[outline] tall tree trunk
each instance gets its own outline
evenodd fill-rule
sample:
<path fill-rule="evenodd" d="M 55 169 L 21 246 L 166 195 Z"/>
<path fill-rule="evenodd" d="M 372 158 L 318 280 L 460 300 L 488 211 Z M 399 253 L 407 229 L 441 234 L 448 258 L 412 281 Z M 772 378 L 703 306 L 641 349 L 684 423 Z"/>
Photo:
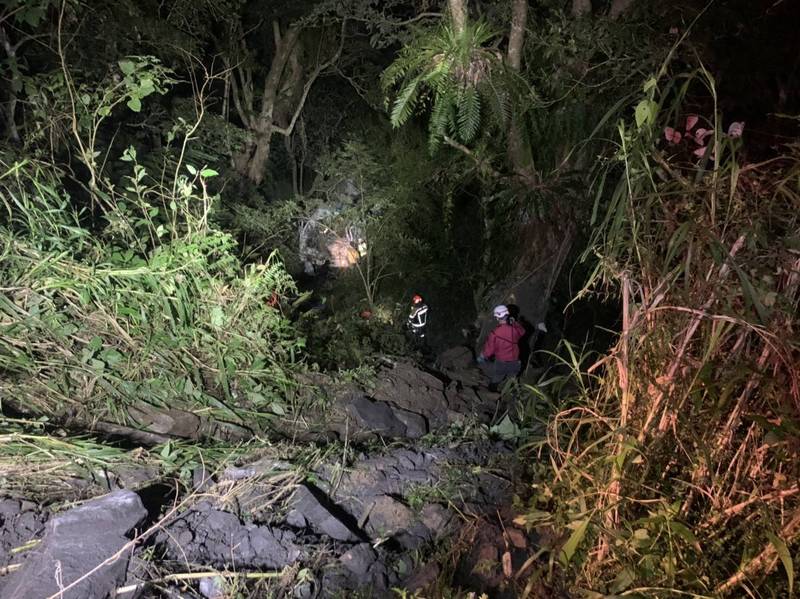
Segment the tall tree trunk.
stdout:
<path fill-rule="evenodd" d="M 15 118 L 18 99 L 16 90 L 21 88 L 19 69 L 12 69 L 11 84 L 7 86 L 8 92 L 8 99 L 5 110 L 6 122 L 6 134 L 9 139 L 16 143 L 20 142 L 20 138 Z M 12 45 L 6 34 L 5 28 L 0 27 L 0 41 L 5 51 L 9 63 L 16 61 L 16 52 L 20 43 Z"/>
<path fill-rule="evenodd" d="M 466 26 L 467 16 L 467 11 L 466 0 L 448 0 L 451 18 L 455 32 L 460 35 L 464 30 Z"/>
<path fill-rule="evenodd" d="M 610 18 L 614 19 L 618 18 L 630 9 L 634 2 L 634 0 L 613 0 L 612 4 L 609 10 L 609 14 Z"/>
<path fill-rule="evenodd" d="M 261 109 L 252 124 L 252 130 L 254 134 L 252 145 L 245 150 L 249 154 L 242 164 L 246 177 L 255 184 L 260 184 L 263 180 L 270 153 L 270 145 L 273 132 L 276 105 L 284 71 L 299 37 L 300 28 L 296 26 L 290 27 L 285 35 L 281 35 L 278 25 L 274 22 L 276 53 L 272 61 L 264 86 L 261 103 Z"/>
<path fill-rule="evenodd" d="M 548 312 L 550 296 L 567 258 L 575 236 L 575 221 L 567 211 L 553 210 L 546 219 L 523 217 L 524 204 L 520 203 L 517 208 L 521 216 L 514 232 L 516 253 L 514 265 L 502 279 L 494 283 L 490 292 L 483 297 L 482 307 L 488 308 L 495 304 L 504 303 L 516 305 L 522 318 L 532 326 L 545 321 Z M 521 115 L 514 113 L 509 127 L 507 152 L 510 164 L 523 190 L 533 188 L 539 182 L 529 142 L 525 137 L 525 131 Z M 509 68 L 517 71 L 521 70 L 527 19 L 528 0 L 513 0 L 512 15 L 506 63 Z M 479 319 L 480 334 L 478 350 L 489 331 L 496 324 L 487 311 Z M 535 342 L 538 333 L 532 332 L 527 341 L 528 345 L 523 351 L 523 361 L 530 356 L 531 344 Z"/>
<path fill-rule="evenodd" d="M 238 171 L 257 184 L 261 182 L 269 159 L 271 138 L 275 134 L 291 137 L 311 88 L 319 77 L 340 58 L 345 41 L 347 18 L 341 22 L 339 45 L 334 54 L 326 61 L 317 63 L 316 67 L 306 73 L 301 59 L 302 47 L 299 37 L 300 26 L 291 26 L 283 37 L 280 32 L 277 23 L 273 23 L 276 51 L 265 82 L 258 113 L 254 111 L 253 77 L 249 68 L 241 66 L 242 60 L 233 60 L 226 56 L 226 65 L 239 62 L 231 79 L 232 98 L 238 114 L 249 135 L 243 151 L 234 158 L 234 163 Z M 248 55 L 247 49 L 241 41 L 240 56 Z"/>
<path fill-rule="evenodd" d="M 573 17 L 579 18 L 591 14 L 592 10 L 592 5 L 591 0 L 572 0 L 572 4 L 571 13 Z"/>
<path fill-rule="evenodd" d="M 509 36 L 508 55 L 508 63 L 511 68 L 517 71 L 521 69 L 522 49 L 523 51 L 525 29 L 527 24 L 527 14 L 528 4 L 527 0 L 514 0 L 512 8 L 512 16 Z"/>
<path fill-rule="evenodd" d="M 536 175 L 534 163 L 529 146 L 524 138 L 521 122 L 518 115 L 512 115 L 511 123 L 509 128 L 508 151 L 511 164 L 516 174 L 520 176 L 529 184 L 533 184 L 536 179 Z M 521 70 L 524 38 L 527 22 L 527 14 L 528 4 L 527 0 L 514 0 L 512 7 L 512 17 L 509 36 L 509 41 L 507 57 L 507 63 L 510 68 L 516 71 Z"/>

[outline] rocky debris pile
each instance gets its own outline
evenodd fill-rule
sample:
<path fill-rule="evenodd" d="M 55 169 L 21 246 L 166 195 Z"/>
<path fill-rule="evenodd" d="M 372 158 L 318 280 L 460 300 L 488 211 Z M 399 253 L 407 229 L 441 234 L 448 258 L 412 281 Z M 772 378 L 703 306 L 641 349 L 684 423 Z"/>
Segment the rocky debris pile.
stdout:
<path fill-rule="evenodd" d="M 415 550 L 453 534 L 464 524 L 457 512 L 478 516 L 494 511 L 495 506 L 510 502 L 512 485 L 505 467 L 499 475 L 497 460 L 508 462 L 509 450 L 503 443 L 488 443 L 419 450 L 400 448 L 375 457 L 362 456 L 344 469 L 340 463 L 326 462 L 296 487 L 290 498 L 262 513 L 234 513 L 227 511 L 230 501 L 202 502 L 167 525 L 156 541 L 169 558 L 233 569 L 276 568 L 306 560 L 323 550 L 329 556 L 314 587 L 305 589 L 309 596 L 332 596 L 343 591 L 365 590 L 375 597 L 392 596 L 390 589 L 419 579 L 411 557 Z M 257 504 L 254 498 L 264 494 L 258 482 L 261 474 L 273 474 L 275 463 L 268 461 L 236 469 L 244 490 L 235 497 L 237 506 Z"/>
<path fill-rule="evenodd" d="M 377 455 L 360 454 L 348 464 L 337 458 L 321 463 L 305 476 L 292 464 L 270 456 L 213 475 L 201 467 L 194 474 L 194 500 L 159 524 L 158 531 L 130 550 L 120 552 L 147 515 L 138 494 L 121 490 L 50 518 L 33 505 L 16 499 L 0 500 L 0 568 L 14 558 L 23 564 L 10 575 L 0 576 L 2 597 L 47 597 L 66 589 L 62 597 L 108 598 L 121 583 L 141 591 L 152 574 L 145 558 L 155 559 L 168 568 L 204 568 L 234 572 L 261 571 L 280 572 L 289 567 L 314 573 L 287 591 L 297 598 L 339 596 L 358 590 L 372 597 L 395 597 L 391 588 L 422 589 L 439 575 L 438 565 L 415 562 L 418 553 L 446 538 L 463 537 L 472 524 L 496 517 L 498 506 L 510 506 L 514 475 L 512 450 L 502 442 L 463 440 L 456 445 L 415 448 L 396 446 Z M 351 442 L 373 438 L 416 438 L 472 415 L 487 423 L 498 410 L 498 396 L 481 390 L 478 380 L 464 383 L 466 375 L 475 374 L 469 350 L 453 350 L 442 357 L 443 374 L 424 372 L 413 364 L 401 362 L 382 369 L 371 389 L 353 384 L 327 389 L 332 399 L 324 413 L 308 415 L 318 439 L 334 435 Z M 489 588 L 505 576 L 504 568 L 512 545 L 518 549 L 529 543 L 523 532 L 491 529 L 492 540 L 475 537 L 460 577 L 482 579 Z M 218 596 L 226 584 L 221 576 L 203 581 L 206 597 Z M 42 543 L 26 553 L 8 553 L 36 536 Z M 308 386 L 325 387 L 324 374 Z M 155 434 L 172 433 L 157 425 Z M 505 539 L 505 546 L 497 546 L 496 538 Z M 150 480 L 150 473 L 134 479 Z M 149 525 L 159 516 L 153 513 Z"/>
<path fill-rule="evenodd" d="M 133 425 L 127 426 L 99 420 L 84 424 L 88 429 L 105 436 L 147 446 L 165 443 L 173 439 L 214 440 L 233 443 L 246 441 L 256 435 L 267 435 L 304 441 L 319 441 L 348 438 L 357 441 L 373 438 L 419 438 L 428 433 L 465 420 L 470 414 L 487 423 L 497 412 L 497 396 L 481 385 L 482 374 L 472 363 L 471 351 L 462 347 L 445 352 L 440 373 L 423 370 L 416 364 L 408 361 L 386 362 L 378 371 L 374 385 L 367 387 L 353 383 L 343 384 L 327 374 L 313 373 L 296 376 L 305 390 L 305 404 L 302 419 L 291 417 L 276 420 L 272 430 L 264 430 L 241 418 L 229 422 L 176 407 L 154 405 L 140 400 L 126 408 Z M 11 406 L 24 414 L 24 407 L 11 402 Z"/>
<path fill-rule="evenodd" d="M 165 525 L 164 529 L 156 535 L 155 543 L 162 548 L 167 559 L 180 560 L 222 568 L 279 569 L 298 561 L 303 554 L 296 542 L 295 533 L 267 526 L 259 526 L 255 524 L 243 524 L 239 518 L 232 513 L 213 508 L 210 502 L 202 501 L 189 510 Z"/>
<path fill-rule="evenodd" d="M 359 589 L 373 597 L 392 597 L 391 588 L 419 588 L 430 574 L 430 566 L 414 564 L 415 551 L 457 533 L 465 526 L 464 514 L 475 517 L 494 513 L 496 506 L 510 503 L 512 484 L 507 467 L 510 451 L 504 444 L 487 442 L 421 449 L 398 448 L 377 456 L 361 456 L 344 468 L 340 462 L 324 462 L 279 501 L 260 512 L 245 512 L 240 506 L 255 505 L 253 498 L 263 494 L 261 479 L 274 476 L 276 461 L 264 460 L 220 474 L 217 483 L 206 476 L 199 478 L 201 500 L 165 520 L 157 533 L 136 548 L 120 552 L 147 514 L 138 495 L 129 491 L 118 491 L 53 517 L 45 525 L 41 544 L 27 553 L 21 569 L 1 578 L 3 598 L 48 597 L 66 589 L 62 596 L 92 599 L 113 596 L 114 589 L 126 583 L 145 583 L 144 569 L 131 567 L 146 550 L 167 563 L 192 564 L 201 568 L 234 571 L 279 571 L 293 565 L 313 568 L 316 577 L 293 589 L 296 597 L 331 597 Z M 15 500 L 4 500 L 3 554 L 37 534 L 45 517 L 28 505 Z M 225 483 L 228 493 L 217 493 L 213 485 Z"/>
<path fill-rule="evenodd" d="M 480 386 L 483 381 L 483 377 L 481 372 L 474 364 L 474 358 L 472 350 L 464 346 L 459 346 L 447 350 L 439 356 L 437 362 L 442 373 L 451 380 L 458 381 L 461 387 L 470 387 L 476 389 Z"/>
<path fill-rule="evenodd" d="M 461 347 L 444 352 L 441 372 L 430 372 L 409 361 L 387 362 L 378 372 L 374 386 L 370 388 L 355 384 L 342 384 L 325 373 L 310 373 L 296 377 L 305 387 L 307 403 L 302 419 L 289 418 L 277 420 L 272 431 L 261 430 L 244 421 L 227 422 L 175 407 L 157 406 L 140 400 L 126 409 L 136 428 L 100 421 L 91 423 L 90 428 L 98 433 L 144 445 L 156 445 L 174 439 L 210 439 L 227 442 L 243 442 L 258 434 L 273 434 L 279 437 L 310 441 L 348 438 L 356 441 L 379 437 L 415 439 L 452 424 L 463 422 L 467 415 L 472 415 L 485 422 L 490 421 L 497 411 L 497 396 L 481 385 L 482 375 L 472 362 L 471 350 Z"/>
<path fill-rule="evenodd" d="M 115 596 L 117 587 L 125 581 L 131 552 L 123 550 L 130 534 L 144 519 L 147 513 L 138 495 L 130 491 L 117 491 L 51 518 L 46 525 L 41 543 L 26 556 L 21 568 L 10 575 L 2 588 L 2 596 L 7 599 L 55 598 L 62 599 L 102 599 Z"/>
<path fill-rule="evenodd" d="M 418 438 L 452 424 L 461 424 L 469 414 L 484 422 L 489 422 L 498 410 L 498 396 L 480 385 L 482 375 L 471 363 L 471 355 L 465 347 L 450 351 L 458 362 L 458 368 L 454 367 L 453 359 L 449 361 L 451 375 L 463 377 L 459 380 L 443 373 L 435 373 L 422 370 L 415 364 L 402 361 L 386 365 L 379 370 L 373 387 L 369 390 L 356 385 L 332 387 L 322 375 L 309 382 L 331 400 L 325 411 L 307 416 L 304 430 L 293 429 L 292 434 L 326 438 L 331 436 L 342 439 L 363 440 L 379 436 L 383 438 Z M 462 378 L 468 378 L 469 384 L 462 383 Z"/>

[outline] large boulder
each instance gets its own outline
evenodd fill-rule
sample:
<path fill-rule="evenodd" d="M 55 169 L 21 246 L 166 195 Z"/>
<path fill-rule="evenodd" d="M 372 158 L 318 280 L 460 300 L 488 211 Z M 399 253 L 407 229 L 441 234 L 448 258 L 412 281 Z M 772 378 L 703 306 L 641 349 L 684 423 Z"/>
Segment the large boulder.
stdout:
<path fill-rule="evenodd" d="M 47 524 L 41 545 L 31 553 L 20 570 L 12 574 L 3 592 L 4 599 L 43 599 L 51 597 L 62 599 L 101 599 L 114 596 L 118 585 L 125 580 L 131 551 L 123 550 L 131 533 L 144 519 L 147 513 L 138 495 L 130 491 L 117 491 L 52 518 Z"/>
<path fill-rule="evenodd" d="M 511 270 L 491 288 L 484 298 L 484 305 L 475 324 L 478 331 L 476 351 L 480 351 L 487 336 L 496 324 L 492 316 L 492 307 L 498 304 L 506 304 L 511 308 L 512 314 L 524 324 L 529 334 L 523 341 L 523 362 L 527 357 L 527 353 L 536 341 L 538 324 L 545 322 L 552 294 L 575 238 L 575 226 L 571 219 L 543 221 L 523 214 L 516 232 L 517 254 Z"/>
<path fill-rule="evenodd" d="M 406 430 L 405 424 L 400 420 L 387 403 L 372 401 L 365 397 L 357 397 L 347 406 L 356 426 L 363 431 L 379 434 L 383 436 L 405 436 Z"/>

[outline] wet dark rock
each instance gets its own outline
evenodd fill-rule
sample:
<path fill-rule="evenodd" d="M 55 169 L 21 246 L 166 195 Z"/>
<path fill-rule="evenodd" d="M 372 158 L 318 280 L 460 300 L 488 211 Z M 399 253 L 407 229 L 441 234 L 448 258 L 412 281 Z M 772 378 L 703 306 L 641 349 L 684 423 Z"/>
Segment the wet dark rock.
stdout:
<path fill-rule="evenodd" d="M 433 538 L 439 538 L 450 532 L 450 526 L 454 517 L 454 513 L 450 510 L 439 504 L 426 504 L 422 509 L 420 515 L 420 521 L 432 534 Z"/>
<path fill-rule="evenodd" d="M 469 417 L 475 417 L 488 423 L 498 411 L 498 395 L 485 393 L 485 378 L 472 361 L 471 349 L 456 348 L 446 354 L 441 372 L 426 371 L 411 361 L 384 361 L 370 389 L 354 384 L 342 384 L 321 373 L 306 374 L 301 379 L 307 386 L 307 398 L 311 407 L 305 412 L 302 426 L 288 427 L 283 423 L 280 433 L 295 440 L 322 441 L 338 438 L 353 441 L 367 440 L 377 435 L 386 438 L 417 438 L 452 424 L 461 424 Z M 315 408 L 313 398 L 325 397 L 324 408 Z"/>
<path fill-rule="evenodd" d="M 234 514 L 204 506 L 197 510 L 191 510 L 166 526 L 164 531 L 159 534 L 156 540 L 169 558 L 221 567 L 239 568 L 244 567 L 277 569 L 296 562 L 302 555 L 301 549 L 296 543 L 296 536 L 290 532 L 267 526 L 244 524 Z"/>
<path fill-rule="evenodd" d="M 406 427 L 398 418 L 388 404 L 381 402 L 372 401 L 364 397 L 360 397 L 353 400 L 349 406 L 349 411 L 358 427 L 385 436 L 405 436 L 406 432 Z"/>
<path fill-rule="evenodd" d="M 371 397 L 377 402 L 386 403 L 396 410 L 401 410 L 422 416 L 425 420 L 427 429 L 440 428 L 446 424 L 444 414 L 448 406 L 444 382 L 430 373 L 420 370 L 415 364 L 404 362 L 397 362 L 392 369 L 387 368 L 380 371 L 375 389 L 371 392 Z"/>
<path fill-rule="evenodd" d="M 297 528 L 305 528 L 309 525 L 307 521 L 301 512 L 296 509 L 291 509 L 288 513 L 286 517 L 286 523 L 290 526 Z"/>
<path fill-rule="evenodd" d="M 455 390 L 459 387 L 467 387 L 476 386 L 480 384 L 483 378 L 479 369 L 475 367 L 473 351 L 469 348 L 461 346 L 449 349 L 439 356 L 438 363 L 441 370 L 447 377 L 458 382 L 450 389 Z"/>
<path fill-rule="evenodd" d="M 419 438 L 428 433 L 429 429 L 427 421 L 423 416 L 413 412 L 397 408 L 393 409 L 395 417 L 405 426 L 406 431 L 405 435 L 409 438 Z"/>
<path fill-rule="evenodd" d="M 459 346 L 448 349 L 438 356 L 438 363 L 443 371 L 461 371 L 470 368 L 474 361 L 473 351 L 469 348 L 464 346 Z M 457 378 L 450 376 L 451 379 Z"/>
<path fill-rule="evenodd" d="M 436 562 L 431 562 L 417 569 L 408 577 L 403 581 L 401 586 L 406 590 L 413 593 L 424 589 L 434 584 L 439 576 L 441 570 L 439 566 Z"/>
<path fill-rule="evenodd" d="M 495 504 L 510 498 L 511 482 L 487 472 L 471 473 L 471 466 L 488 466 L 492 460 L 509 455 L 509 449 L 504 443 L 491 444 L 467 444 L 453 448 L 436 448 L 420 451 L 401 449 L 355 462 L 342 475 L 337 464 L 326 465 L 317 470 L 318 485 L 322 490 L 333 494 L 332 500 L 353 515 L 357 521 L 363 521 L 374 499 L 383 496 L 402 498 L 416 487 L 432 487 L 443 484 L 446 479 L 450 479 L 451 492 L 457 491 L 464 501 L 477 504 Z"/>
<path fill-rule="evenodd" d="M 367 509 L 369 515 L 365 529 L 371 538 L 388 537 L 411 527 L 414 523 L 415 517 L 412 511 L 403 503 L 387 495 L 382 495 L 373 499 Z"/>
<path fill-rule="evenodd" d="M 343 554 L 339 559 L 342 564 L 353 574 L 360 577 L 366 576 L 370 568 L 378 560 L 378 555 L 369 543 L 360 543 Z"/>
<path fill-rule="evenodd" d="M 340 557 L 337 563 L 333 564 L 323 573 L 321 589 L 323 597 L 337 597 L 348 596 L 345 591 L 359 591 L 359 596 L 372 597 L 377 599 L 397 597 L 390 589 L 390 577 L 386 567 L 385 562 L 388 556 L 376 551 L 367 543 L 361 543 L 351 548 Z M 391 583 L 396 583 L 396 579 L 392 579 Z"/>
<path fill-rule="evenodd" d="M 329 502 L 317 496 L 322 493 L 312 491 L 308 486 L 300 485 L 295 492 L 292 503 L 294 513 L 293 520 L 299 522 L 298 516 L 303 518 L 310 527 L 317 533 L 326 535 L 337 540 L 350 542 L 360 540 L 360 534 L 352 524 L 346 523 L 342 520 L 347 518 L 347 514 L 340 511 Z"/>
<path fill-rule="evenodd" d="M 127 535 L 143 520 L 147 513 L 138 496 L 130 491 L 117 491 L 52 518 L 47 524 L 41 545 L 31 552 L 21 569 L 11 575 L 3 593 L 5 599 L 29 599 L 56 595 L 61 599 L 101 599 L 113 596 L 118 585 L 125 580 L 130 552 L 120 551 L 128 541 Z M 114 556 L 119 552 L 119 556 L 90 574 L 93 569 Z M 59 582 L 62 590 L 75 582 L 73 587 L 60 592 Z"/>
<path fill-rule="evenodd" d="M 0 500 L 0 568 L 8 565 L 16 555 L 9 552 L 21 546 L 37 537 L 42 530 L 47 519 L 47 513 L 40 511 L 37 505 L 24 500 L 4 498 Z"/>

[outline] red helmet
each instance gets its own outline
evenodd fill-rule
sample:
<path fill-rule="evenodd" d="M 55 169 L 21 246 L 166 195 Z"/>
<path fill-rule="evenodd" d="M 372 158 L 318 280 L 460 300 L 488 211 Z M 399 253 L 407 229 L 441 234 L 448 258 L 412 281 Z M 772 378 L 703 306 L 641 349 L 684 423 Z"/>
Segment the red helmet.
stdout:
<path fill-rule="evenodd" d="M 416 305 L 417 304 L 422 303 L 423 299 L 419 294 L 415 294 L 412 298 L 412 304 Z"/>

